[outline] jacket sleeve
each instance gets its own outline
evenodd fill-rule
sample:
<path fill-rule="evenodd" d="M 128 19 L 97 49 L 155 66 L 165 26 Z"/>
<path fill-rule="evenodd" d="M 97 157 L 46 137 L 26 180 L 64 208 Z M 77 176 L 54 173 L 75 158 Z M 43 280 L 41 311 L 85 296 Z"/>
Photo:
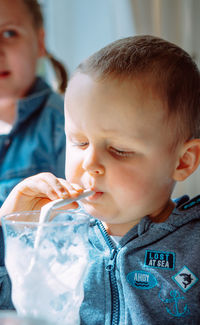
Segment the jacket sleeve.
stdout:
<path fill-rule="evenodd" d="M 11 295 L 11 282 L 6 269 L 4 261 L 4 240 L 3 236 L 2 227 L 0 227 L 0 310 L 11 310 L 15 309 L 12 302 Z"/>

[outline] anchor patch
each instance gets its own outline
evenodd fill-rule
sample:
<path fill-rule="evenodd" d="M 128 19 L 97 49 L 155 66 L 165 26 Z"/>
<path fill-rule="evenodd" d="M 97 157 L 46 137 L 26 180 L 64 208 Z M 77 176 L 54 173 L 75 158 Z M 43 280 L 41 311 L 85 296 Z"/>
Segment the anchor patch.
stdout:
<path fill-rule="evenodd" d="M 181 296 L 179 292 L 175 290 L 171 290 L 168 297 L 167 298 L 163 298 L 161 292 L 162 288 L 160 289 L 159 296 L 160 300 L 164 303 L 167 313 L 168 313 L 173 316 L 179 318 L 188 316 L 190 313 L 188 306 L 185 302 L 185 298 L 182 296 Z"/>
<path fill-rule="evenodd" d="M 185 265 L 176 275 L 171 278 L 176 282 L 183 292 L 187 292 L 198 280 L 198 279 L 194 274 L 193 272 L 188 269 Z"/>

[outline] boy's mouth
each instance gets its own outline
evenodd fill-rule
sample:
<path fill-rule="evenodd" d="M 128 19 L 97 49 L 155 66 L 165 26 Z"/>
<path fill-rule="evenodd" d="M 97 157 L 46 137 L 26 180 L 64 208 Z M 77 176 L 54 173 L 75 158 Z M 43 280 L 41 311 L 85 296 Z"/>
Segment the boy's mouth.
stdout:
<path fill-rule="evenodd" d="M 96 191 L 92 189 L 94 191 L 94 195 L 93 193 L 92 195 L 87 197 L 86 200 L 90 201 L 94 201 L 100 198 L 101 196 L 102 198 L 103 192 L 97 191 Z"/>

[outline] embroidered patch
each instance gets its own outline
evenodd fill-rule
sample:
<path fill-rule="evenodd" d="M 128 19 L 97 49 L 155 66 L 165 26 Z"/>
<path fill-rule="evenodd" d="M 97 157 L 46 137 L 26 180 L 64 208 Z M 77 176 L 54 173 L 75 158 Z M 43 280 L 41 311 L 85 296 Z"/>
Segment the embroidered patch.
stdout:
<path fill-rule="evenodd" d="M 142 271 L 136 271 L 130 272 L 127 276 L 127 280 L 131 285 L 132 286 L 139 289 L 150 289 L 156 286 L 157 285 L 157 281 L 154 275 L 149 272 L 144 271 L 140 270 Z"/>
<path fill-rule="evenodd" d="M 198 279 L 190 269 L 185 266 L 176 274 L 176 275 L 171 278 L 178 284 L 178 285 L 182 290 L 183 292 L 187 292 L 198 280 Z"/>
<path fill-rule="evenodd" d="M 171 252 L 158 251 L 146 250 L 145 256 L 145 260 L 144 265 L 149 267 L 167 269 L 174 269 L 175 263 L 175 253 Z"/>
<path fill-rule="evenodd" d="M 162 295 L 162 287 L 158 295 L 160 300 L 164 303 L 165 308 L 168 314 L 169 314 L 175 317 L 179 318 L 188 316 L 190 313 L 190 311 L 187 304 L 186 305 L 185 297 L 181 296 L 179 292 L 175 290 L 171 290 L 169 294 L 167 295 L 163 295 L 164 293 L 164 291 Z"/>

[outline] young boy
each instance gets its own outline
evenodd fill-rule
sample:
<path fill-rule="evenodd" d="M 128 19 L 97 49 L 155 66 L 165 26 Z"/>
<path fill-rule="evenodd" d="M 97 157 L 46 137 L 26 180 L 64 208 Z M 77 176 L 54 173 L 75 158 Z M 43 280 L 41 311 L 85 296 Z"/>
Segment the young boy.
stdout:
<path fill-rule="evenodd" d="M 138 36 L 123 39 L 110 44 L 87 59 L 79 66 L 72 77 L 66 92 L 65 103 L 66 134 L 67 138 L 66 171 L 66 180 L 58 179 L 51 174 L 45 173 L 30 177 L 16 186 L 2 207 L 0 216 L 16 211 L 38 209 L 49 201 L 62 197 L 75 196 L 84 189 L 92 188 L 95 193 L 82 201 L 85 210 L 95 218 L 90 230 L 90 262 L 88 275 L 85 281 L 85 295 L 81 310 L 81 324 L 89 325 L 176 324 L 199 324 L 200 314 L 200 260 L 199 256 L 200 220 L 200 198 L 197 197 L 190 201 L 175 204 L 170 197 L 176 182 L 185 180 L 196 170 L 200 161 L 200 141 L 199 137 L 200 115 L 200 78 L 199 71 L 189 55 L 175 45 L 153 36 Z M 78 207 L 76 202 L 69 207 Z"/>

